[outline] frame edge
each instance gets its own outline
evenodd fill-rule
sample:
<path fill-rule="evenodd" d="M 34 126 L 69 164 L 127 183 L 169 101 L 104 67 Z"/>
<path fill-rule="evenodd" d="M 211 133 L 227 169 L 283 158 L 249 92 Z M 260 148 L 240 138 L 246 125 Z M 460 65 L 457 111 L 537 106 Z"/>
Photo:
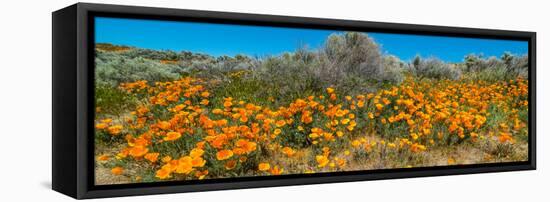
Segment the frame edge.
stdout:
<path fill-rule="evenodd" d="M 77 92 L 78 124 L 78 134 L 76 150 L 78 154 L 76 185 L 77 189 L 75 198 L 96 198 L 122 196 L 130 196 L 152 194 L 161 194 L 219 190 L 287 186 L 326 183 L 338 183 L 370 180 L 393 179 L 469 174 L 529 170 L 536 170 L 536 134 L 535 92 L 536 48 L 536 32 L 522 32 L 516 31 L 453 27 L 393 23 L 371 22 L 365 21 L 281 16 L 274 15 L 252 14 L 174 9 L 147 7 L 124 6 L 103 4 L 77 3 L 77 14 L 74 18 L 77 26 L 75 35 L 79 44 L 75 44 L 76 49 L 75 54 L 77 71 L 75 75 L 78 79 L 76 84 Z M 200 15 L 200 17 L 208 18 L 216 14 L 220 14 L 222 18 L 231 18 L 235 19 L 246 18 L 257 18 L 256 22 L 266 22 L 270 19 L 275 21 L 292 18 L 295 23 L 305 22 L 309 20 L 321 24 L 326 22 L 335 23 L 344 23 L 345 27 L 360 24 L 364 26 L 396 27 L 421 32 L 456 32 L 463 31 L 469 34 L 494 35 L 496 31 L 504 36 L 518 36 L 529 40 L 530 44 L 530 84 L 533 83 L 530 90 L 532 99 L 530 102 L 532 114 L 530 114 L 532 137 L 530 144 L 530 160 L 529 164 L 501 166 L 497 167 L 463 168 L 447 169 L 432 171 L 411 171 L 406 173 L 400 172 L 391 172 L 380 174 L 367 174 L 363 176 L 333 176 L 313 178 L 278 179 L 208 184 L 182 185 L 176 185 L 141 188 L 126 188 L 102 190 L 94 190 L 89 187 L 87 178 L 89 158 L 86 153 L 89 148 L 86 143 L 88 135 L 87 128 L 89 123 L 86 122 L 89 113 L 86 105 L 88 97 L 86 83 L 89 78 L 88 65 L 89 56 L 87 48 L 89 39 L 87 34 L 88 30 L 87 22 L 89 11 L 126 12 L 131 12 L 137 14 L 144 13 L 148 15 L 169 15 L 176 16 L 182 13 L 189 15 L 200 13 L 209 13 L 209 15 Z"/>
<path fill-rule="evenodd" d="M 77 10 L 76 5 L 72 5 L 65 8 L 52 12 L 52 189 L 56 191 L 74 198 L 77 198 L 77 182 L 76 166 L 78 162 L 76 155 L 77 146 L 76 141 L 76 124 L 74 124 L 76 119 L 76 92 L 74 87 L 77 83 L 75 75 L 76 57 L 76 47 L 77 43 L 76 36 L 77 31 L 75 18 Z"/>

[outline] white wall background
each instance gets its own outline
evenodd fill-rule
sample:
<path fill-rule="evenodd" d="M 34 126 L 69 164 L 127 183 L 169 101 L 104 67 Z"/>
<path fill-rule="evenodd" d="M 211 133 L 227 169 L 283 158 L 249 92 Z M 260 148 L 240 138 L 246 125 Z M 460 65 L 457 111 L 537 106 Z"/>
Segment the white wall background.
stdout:
<path fill-rule="evenodd" d="M 89 2 L 162 7 L 284 15 L 422 24 L 515 30 L 536 31 L 538 36 L 537 100 L 538 138 L 538 170 L 531 171 L 407 179 L 299 186 L 178 194 L 115 198 L 106 200 L 119 201 L 209 201 L 237 202 L 250 201 L 261 202 L 278 201 L 408 201 L 521 201 L 550 199 L 548 191 L 550 186 L 550 162 L 548 158 L 550 143 L 547 135 L 550 131 L 550 107 L 546 103 L 550 101 L 550 78 L 549 60 L 550 46 L 549 6 L 539 0 L 502 0 L 496 1 L 462 0 L 453 2 L 437 0 L 388 0 L 366 1 L 338 0 L 325 1 L 317 0 L 252 0 L 182 0 L 98 1 Z M 45 1 L 5 0 L 0 2 L 0 189 L 0 201 L 66 201 L 71 199 L 50 190 L 51 182 L 51 12 L 76 2 L 65 0 Z"/>

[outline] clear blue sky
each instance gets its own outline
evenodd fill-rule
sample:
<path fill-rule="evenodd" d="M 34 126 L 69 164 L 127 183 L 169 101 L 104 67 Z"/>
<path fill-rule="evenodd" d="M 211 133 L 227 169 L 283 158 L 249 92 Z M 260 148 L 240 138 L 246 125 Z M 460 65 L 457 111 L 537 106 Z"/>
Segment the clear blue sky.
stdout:
<path fill-rule="evenodd" d="M 189 51 L 209 54 L 214 56 L 244 54 L 252 56 L 278 55 L 283 52 L 290 52 L 301 46 L 306 45 L 313 50 L 322 46 L 325 40 L 330 34 L 339 31 L 327 30 L 269 27 L 182 22 L 97 17 L 95 21 L 95 37 L 97 43 L 108 43 L 160 50 Z M 472 53 L 481 54 L 485 56 L 500 56 L 506 51 L 519 55 L 527 54 L 528 47 L 527 42 L 519 41 L 480 39 L 397 34 L 377 33 L 368 33 L 382 48 L 383 53 L 395 55 L 403 60 L 407 61 L 418 55 L 425 57 L 436 57 L 446 61 L 455 62 L 462 61 L 465 55 Z"/>

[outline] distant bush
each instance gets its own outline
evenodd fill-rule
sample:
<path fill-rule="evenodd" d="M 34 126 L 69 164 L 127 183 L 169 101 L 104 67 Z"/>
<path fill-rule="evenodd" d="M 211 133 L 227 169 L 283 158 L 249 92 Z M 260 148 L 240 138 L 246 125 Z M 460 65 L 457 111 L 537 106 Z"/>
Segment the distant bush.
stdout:
<path fill-rule="evenodd" d="M 421 59 L 418 55 L 413 61 L 412 67 L 413 74 L 420 78 L 444 79 L 456 80 L 460 78 L 461 74 L 461 70 L 454 65 L 442 61 L 436 58 Z"/>
<path fill-rule="evenodd" d="M 185 56 L 185 54 L 181 54 L 174 51 L 169 50 L 161 51 L 148 49 L 134 48 L 130 50 L 125 52 L 122 52 L 121 55 L 131 58 L 144 58 L 154 60 L 182 60 Z"/>
<path fill-rule="evenodd" d="M 392 83 L 401 83 L 404 79 L 404 72 L 406 64 L 399 60 L 400 59 L 394 56 L 390 55 L 388 56 L 384 56 L 383 58 L 383 62 L 382 66 L 384 70 L 379 73 L 379 79 L 383 81 L 386 81 Z"/>
<path fill-rule="evenodd" d="M 493 81 L 514 79 L 518 77 L 528 78 L 528 56 L 515 56 L 509 53 L 505 53 L 499 58 L 493 57 L 485 58 L 481 55 L 475 55 L 471 54 L 466 56 L 463 63 L 461 65 L 463 70 L 466 74 L 468 79 Z"/>
<path fill-rule="evenodd" d="M 162 64 L 157 61 L 138 57 L 136 58 L 128 58 L 115 53 L 98 53 L 95 61 L 96 65 L 95 70 L 96 82 L 100 84 L 107 84 L 112 86 L 116 86 L 120 83 L 125 82 L 130 82 L 139 80 L 158 81 L 164 81 L 177 79 L 182 71 L 182 70 L 178 65 L 168 64 Z"/>
<path fill-rule="evenodd" d="M 528 78 L 528 57 L 527 55 L 519 56 L 515 56 L 509 53 L 505 53 L 501 58 L 502 61 L 506 64 L 507 72 L 510 75 L 516 77 L 520 76 L 524 78 Z"/>
<path fill-rule="evenodd" d="M 376 80 L 378 75 L 383 71 L 382 62 L 382 57 L 378 45 L 370 38 L 366 34 L 354 32 L 348 32 L 341 34 L 333 34 L 329 36 L 325 44 L 325 46 L 320 53 L 320 66 L 316 72 L 326 83 L 336 84 L 336 85 L 354 78 L 359 78 L 362 80 Z"/>
<path fill-rule="evenodd" d="M 271 57 L 263 59 L 255 71 L 253 71 L 250 77 L 263 83 L 264 88 L 268 95 L 279 101 L 288 102 L 305 94 L 312 94 L 315 92 L 320 92 L 324 86 L 319 75 L 315 73 L 315 72 L 318 67 L 318 62 L 315 55 L 305 50 L 299 50 L 293 53 L 286 53 L 278 57 Z"/>

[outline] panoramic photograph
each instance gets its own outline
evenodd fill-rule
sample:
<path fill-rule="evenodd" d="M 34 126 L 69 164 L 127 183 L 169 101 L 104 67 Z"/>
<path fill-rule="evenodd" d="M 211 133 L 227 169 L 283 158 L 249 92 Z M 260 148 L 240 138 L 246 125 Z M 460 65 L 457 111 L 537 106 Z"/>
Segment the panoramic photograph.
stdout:
<path fill-rule="evenodd" d="M 94 123 L 95 185 L 142 183 L 336 172 L 381 170 L 528 161 L 528 96 L 528 45 L 527 41 L 370 32 L 366 32 L 191 22 L 95 17 L 95 118 Z"/>

